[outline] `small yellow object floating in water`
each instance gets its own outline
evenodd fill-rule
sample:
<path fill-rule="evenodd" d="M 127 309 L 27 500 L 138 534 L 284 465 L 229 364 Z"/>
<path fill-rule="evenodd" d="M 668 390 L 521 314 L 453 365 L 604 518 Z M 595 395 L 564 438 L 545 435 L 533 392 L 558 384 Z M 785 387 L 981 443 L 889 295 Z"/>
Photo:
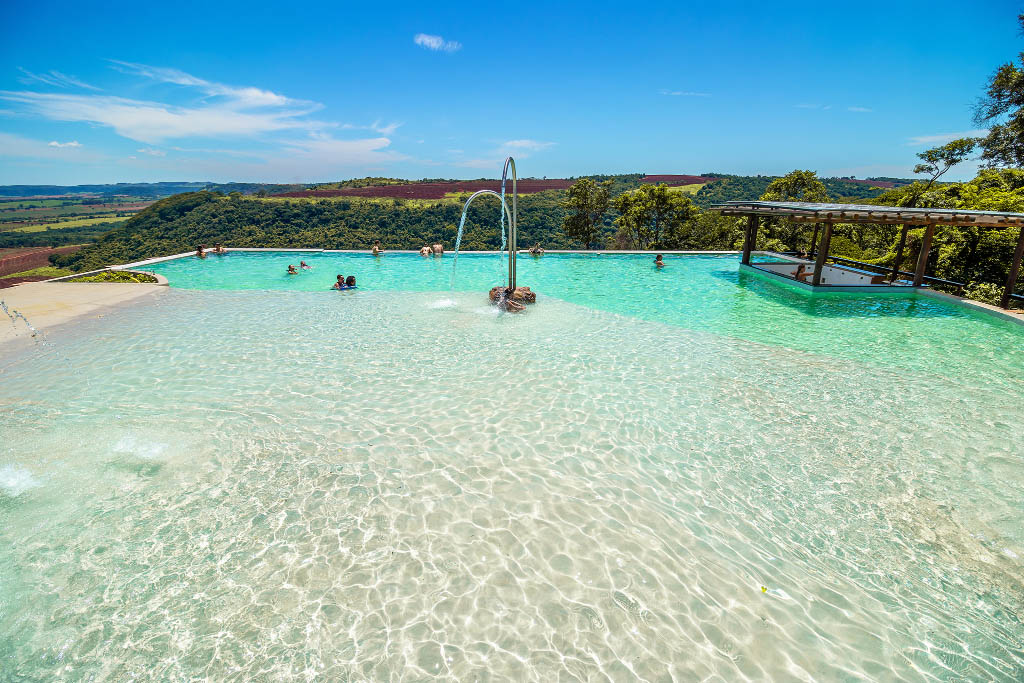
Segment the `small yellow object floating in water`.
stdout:
<path fill-rule="evenodd" d="M 763 586 L 761 586 L 761 589 L 762 593 L 766 593 L 767 591 L 767 587 Z"/>

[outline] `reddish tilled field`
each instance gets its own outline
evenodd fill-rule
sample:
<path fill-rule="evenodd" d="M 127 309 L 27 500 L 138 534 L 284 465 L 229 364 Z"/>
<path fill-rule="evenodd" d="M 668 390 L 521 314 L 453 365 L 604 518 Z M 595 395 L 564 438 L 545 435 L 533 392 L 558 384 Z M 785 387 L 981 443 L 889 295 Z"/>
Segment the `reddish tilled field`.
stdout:
<path fill-rule="evenodd" d="M 665 184 L 669 186 L 681 186 L 707 183 L 720 179 L 715 177 L 710 177 L 691 175 L 647 175 L 641 179 L 641 182 L 655 184 Z"/>
<path fill-rule="evenodd" d="M 484 180 L 480 181 L 462 181 L 450 183 L 414 183 L 402 185 L 373 186 L 332 190 L 312 190 L 272 195 L 278 197 L 329 197 L 348 196 L 382 198 L 421 199 L 440 199 L 451 193 L 472 192 L 483 189 L 500 191 L 501 182 L 497 180 Z M 573 181 L 562 179 L 538 180 L 527 179 L 518 181 L 517 189 L 520 194 L 531 194 L 547 190 L 566 189 L 573 184 Z M 507 182 L 506 191 L 511 191 L 511 181 Z"/>
<path fill-rule="evenodd" d="M 54 249 L 33 247 L 31 248 L 6 250 L 0 258 L 0 277 L 10 274 L 50 265 L 49 256 L 55 253 L 64 254 L 74 252 L 82 248 L 79 245 Z"/>

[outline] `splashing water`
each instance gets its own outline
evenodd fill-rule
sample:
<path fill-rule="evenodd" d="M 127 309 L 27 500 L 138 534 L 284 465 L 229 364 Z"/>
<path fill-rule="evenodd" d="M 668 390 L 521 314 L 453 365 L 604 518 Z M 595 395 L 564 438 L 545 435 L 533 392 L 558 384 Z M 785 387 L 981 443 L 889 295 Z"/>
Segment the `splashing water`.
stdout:
<path fill-rule="evenodd" d="M 32 475 L 28 470 L 8 464 L 0 467 L 0 493 L 13 498 L 18 496 L 30 489 L 39 486 L 39 482 Z"/>
<path fill-rule="evenodd" d="M 455 246 L 455 253 L 450 284 L 450 289 L 454 291 L 455 276 L 459 251 L 464 230 L 465 222 L 469 207 L 474 198 L 482 194 L 490 194 L 498 197 L 500 201 L 500 228 L 501 240 L 498 263 L 499 267 L 498 281 L 500 282 L 506 267 L 505 258 L 505 251 L 507 247 L 505 221 L 508 217 L 509 228 L 512 234 L 513 248 L 515 244 L 515 237 L 516 179 L 515 163 L 512 157 L 507 157 L 502 174 L 500 190 L 500 194 L 490 190 L 481 190 L 474 193 L 468 198 L 464 206 L 457 234 Z M 510 164 L 513 172 L 513 211 L 510 215 L 506 200 L 506 189 L 507 175 Z M 514 285 L 513 267 L 515 255 L 510 248 L 508 268 L 509 276 L 509 288 Z"/>
<path fill-rule="evenodd" d="M 468 210 L 473 200 L 480 195 L 492 195 L 498 197 L 501 201 L 501 212 L 502 216 L 501 225 L 501 247 L 499 263 L 501 270 L 499 270 L 499 282 L 501 277 L 501 273 L 504 268 L 504 251 L 506 247 L 505 222 L 505 218 L 508 216 L 511 223 L 511 219 L 508 215 L 508 208 L 502 196 L 491 190 L 479 190 L 471 195 L 466 202 L 461 216 L 456 239 L 452 271 L 450 282 L 450 290 L 454 291 L 458 257 L 465 226 Z"/>
<path fill-rule="evenodd" d="M 15 334 L 18 334 L 18 327 L 17 322 L 19 318 L 31 333 L 30 336 L 34 338 L 40 335 L 39 331 L 33 326 L 23 314 L 16 310 L 9 309 L 5 302 L 0 299 L 0 307 L 10 320 L 15 330 Z"/>

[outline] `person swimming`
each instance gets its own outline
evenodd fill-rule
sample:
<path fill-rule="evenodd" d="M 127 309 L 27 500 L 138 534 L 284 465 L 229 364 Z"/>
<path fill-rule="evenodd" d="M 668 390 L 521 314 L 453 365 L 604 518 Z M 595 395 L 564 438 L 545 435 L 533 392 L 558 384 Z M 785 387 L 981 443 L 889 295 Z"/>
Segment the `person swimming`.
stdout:
<path fill-rule="evenodd" d="M 308 265 L 305 261 L 300 261 L 300 268 L 306 270 L 311 270 L 312 266 Z"/>
<path fill-rule="evenodd" d="M 659 269 L 664 267 L 663 256 L 662 254 L 657 254 L 655 261 L 655 266 Z"/>
<path fill-rule="evenodd" d="M 294 265 L 289 264 L 287 270 L 287 274 L 291 275 L 298 274 L 298 272 Z"/>
<path fill-rule="evenodd" d="M 345 284 L 347 288 L 356 288 L 356 277 L 351 275 L 346 278 Z"/>
<path fill-rule="evenodd" d="M 345 281 L 345 277 L 339 273 L 337 276 L 336 282 L 333 284 L 332 289 L 337 290 L 342 290 L 347 288 Z"/>

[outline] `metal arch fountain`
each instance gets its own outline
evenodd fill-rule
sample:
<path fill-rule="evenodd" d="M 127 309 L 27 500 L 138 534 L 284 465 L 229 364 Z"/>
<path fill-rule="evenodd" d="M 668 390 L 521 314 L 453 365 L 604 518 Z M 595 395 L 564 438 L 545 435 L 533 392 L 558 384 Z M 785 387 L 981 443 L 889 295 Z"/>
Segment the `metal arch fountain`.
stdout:
<path fill-rule="evenodd" d="M 528 287 L 517 288 L 516 274 L 517 236 L 517 173 L 514 159 L 509 155 L 504 162 L 500 193 L 489 190 L 480 190 L 474 193 L 467 199 L 461 217 L 456 238 L 454 259 L 450 287 L 454 289 L 455 276 L 459 251 L 468 210 L 473 200 L 480 195 L 492 195 L 498 197 L 501 203 L 500 219 L 501 231 L 501 254 L 506 248 L 505 220 L 508 219 L 509 229 L 507 246 L 509 259 L 507 287 L 503 288 L 495 288 L 491 290 L 491 300 L 505 310 L 522 310 L 522 302 L 531 303 L 535 302 L 535 296 Z M 512 173 L 512 207 L 510 212 L 506 199 L 506 188 L 509 169 Z"/>

